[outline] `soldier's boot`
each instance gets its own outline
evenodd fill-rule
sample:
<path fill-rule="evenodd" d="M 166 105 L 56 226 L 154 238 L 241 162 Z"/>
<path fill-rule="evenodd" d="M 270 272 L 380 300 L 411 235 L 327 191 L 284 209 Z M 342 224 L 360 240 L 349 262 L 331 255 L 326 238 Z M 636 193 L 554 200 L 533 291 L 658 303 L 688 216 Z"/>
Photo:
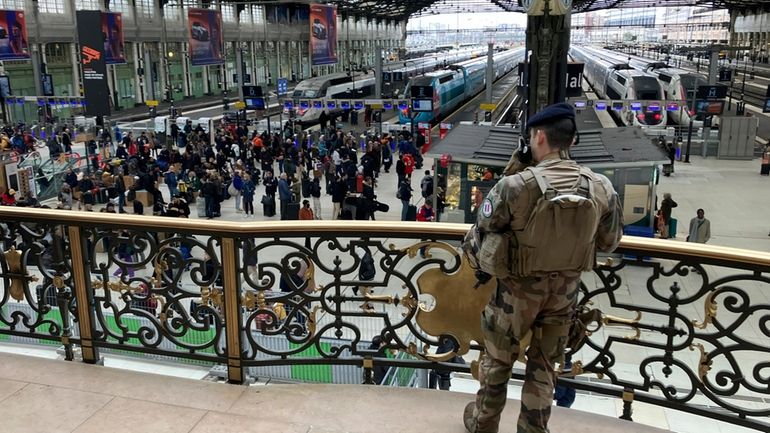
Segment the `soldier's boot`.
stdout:
<path fill-rule="evenodd" d="M 484 428 L 483 426 L 479 426 L 478 417 L 474 413 L 476 410 L 476 402 L 470 402 L 465 406 L 465 410 L 463 413 L 463 424 L 465 424 L 465 430 L 468 430 L 468 433 L 497 433 L 497 427 L 492 428 L 490 427 Z M 497 426 L 497 423 L 494 424 Z"/>
<path fill-rule="evenodd" d="M 476 433 L 476 419 L 474 415 L 475 406 L 475 402 L 471 402 L 466 405 L 463 415 L 463 419 L 464 425 L 466 429 L 469 433 Z"/>

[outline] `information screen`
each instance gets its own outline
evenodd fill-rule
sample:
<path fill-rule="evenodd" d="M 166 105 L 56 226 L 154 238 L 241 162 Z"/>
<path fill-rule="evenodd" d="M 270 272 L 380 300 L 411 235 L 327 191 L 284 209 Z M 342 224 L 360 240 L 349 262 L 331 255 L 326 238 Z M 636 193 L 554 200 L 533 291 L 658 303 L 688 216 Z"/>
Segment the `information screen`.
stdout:
<path fill-rule="evenodd" d="M 413 107 L 412 105 L 412 110 L 416 112 L 429 112 L 433 111 L 432 100 L 430 99 L 415 99 L 412 101 Z"/>

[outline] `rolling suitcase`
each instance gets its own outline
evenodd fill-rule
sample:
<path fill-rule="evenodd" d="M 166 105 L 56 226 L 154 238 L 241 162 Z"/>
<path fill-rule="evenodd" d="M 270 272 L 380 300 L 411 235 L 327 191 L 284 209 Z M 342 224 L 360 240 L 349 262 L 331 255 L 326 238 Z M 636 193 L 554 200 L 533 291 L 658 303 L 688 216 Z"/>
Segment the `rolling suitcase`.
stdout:
<path fill-rule="evenodd" d="M 675 238 L 676 236 L 678 225 L 678 221 L 675 217 L 670 219 L 669 230 L 669 238 Z"/>
<path fill-rule="evenodd" d="M 206 211 L 205 200 L 201 199 L 196 202 L 197 216 L 200 218 L 206 218 Z"/>
<path fill-rule="evenodd" d="M 287 220 L 298 220 L 299 218 L 299 214 L 300 204 L 298 203 L 293 202 L 287 204 L 286 207 L 287 216 L 286 217 Z"/>
<path fill-rule="evenodd" d="M 276 205 L 275 198 L 272 196 L 264 195 L 262 199 L 263 209 L 263 213 L 265 217 L 271 217 L 275 216 L 276 212 Z"/>
<path fill-rule="evenodd" d="M 414 205 L 409 204 L 407 211 L 406 220 L 409 221 L 416 221 L 417 207 Z"/>

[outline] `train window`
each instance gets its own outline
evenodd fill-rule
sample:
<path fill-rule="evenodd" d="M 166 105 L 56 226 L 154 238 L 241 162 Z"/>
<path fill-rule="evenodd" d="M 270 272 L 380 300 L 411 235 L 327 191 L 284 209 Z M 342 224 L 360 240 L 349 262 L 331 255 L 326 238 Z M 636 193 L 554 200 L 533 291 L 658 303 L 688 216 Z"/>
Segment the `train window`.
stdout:
<path fill-rule="evenodd" d="M 648 89 L 642 90 L 637 89 L 637 96 L 639 99 L 646 100 L 651 100 L 658 99 L 659 95 L 658 91 Z"/>
<path fill-rule="evenodd" d="M 665 74 L 661 74 L 657 77 L 661 80 L 660 81 L 667 83 L 670 83 L 672 78 L 669 76 Z"/>
<path fill-rule="evenodd" d="M 329 80 L 329 85 L 333 86 L 346 83 L 352 82 L 352 78 L 348 76 L 336 78 Z"/>
<path fill-rule="evenodd" d="M 626 84 L 626 80 L 625 78 L 618 75 L 616 75 L 616 79 L 619 84 L 624 85 Z"/>
<path fill-rule="evenodd" d="M 442 77 L 439 79 L 439 83 L 442 84 L 452 80 L 453 79 L 453 75 L 449 75 Z"/>

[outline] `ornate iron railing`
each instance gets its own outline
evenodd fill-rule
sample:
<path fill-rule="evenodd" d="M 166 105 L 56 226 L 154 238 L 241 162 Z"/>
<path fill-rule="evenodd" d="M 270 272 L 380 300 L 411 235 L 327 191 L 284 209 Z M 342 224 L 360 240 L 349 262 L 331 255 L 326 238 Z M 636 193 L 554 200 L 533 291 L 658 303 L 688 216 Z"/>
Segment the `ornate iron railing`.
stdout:
<path fill-rule="evenodd" d="M 98 362 L 101 350 L 117 350 L 226 366 L 229 382 L 241 383 L 247 368 L 310 365 L 321 366 L 314 374 L 331 377 L 338 366 L 361 366 L 365 382 L 371 383 L 379 368 L 394 367 L 470 371 L 475 367 L 447 362 L 457 354 L 475 359 L 482 348 L 479 315 L 494 290 L 494 282 L 475 288 L 475 279 L 456 249 L 467 225 L 390 222 L 223 222 L 0 207 L 2 254 L 0 261 L 0 339 L 34 339 L 63 345 L 67 359 L 74 359 L 79 351 L 84 362 Z M 770 254 L 686 243 L 626 237 L 613 258 L 599 264 L 594 273 L 584 274 L 580 300 L 581 308 L 600 312 L 579 349 L 571 355 L 573 366 L 561 379 L 577 388 L 624 398 L 624 417 L 631 419 L 631 401 L 640 400 L 760 430 L 770 428 L 770 302 Z M 441 338 L 449 338 L 457 351 L 436 354 Z M 513 377 L 521 379 L 524 374 L 515 368 Z M 370 344 L 379 335 L 383 345 Z"/>

